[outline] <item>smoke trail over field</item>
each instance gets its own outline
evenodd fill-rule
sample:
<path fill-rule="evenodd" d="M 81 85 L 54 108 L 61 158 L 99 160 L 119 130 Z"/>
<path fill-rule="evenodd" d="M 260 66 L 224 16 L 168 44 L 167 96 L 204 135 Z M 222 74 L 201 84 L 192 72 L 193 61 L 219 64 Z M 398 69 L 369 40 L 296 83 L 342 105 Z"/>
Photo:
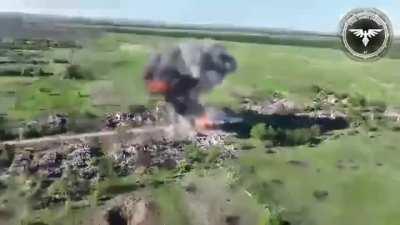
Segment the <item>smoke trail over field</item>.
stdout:
<path fill-rule="evenodd" d="M 218 44 L 205 42 L 197 43 L 191 42 L 182 44 L 163 53 L 159 53 L 153 56 L 145 72 L 145 81 L 150 92 L 164 95 L 167 102 L 171 103 L 177 113 L 186 117 L 198 117 L 204 114 L 205 110 L 199 99 L 200 95 L 210 91 L 216 86 L 222 83 L 225 77 L 236 70 L 236 61 L 233 56 L 228 53 L 224 47 Z"/>

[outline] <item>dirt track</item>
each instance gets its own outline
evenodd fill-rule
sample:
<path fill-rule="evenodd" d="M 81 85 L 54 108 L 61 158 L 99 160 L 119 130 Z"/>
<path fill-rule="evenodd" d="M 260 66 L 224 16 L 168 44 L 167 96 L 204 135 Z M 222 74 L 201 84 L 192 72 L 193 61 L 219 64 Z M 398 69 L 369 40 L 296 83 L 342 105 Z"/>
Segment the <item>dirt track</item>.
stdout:
<path fill-rule="evenodd" d="M 31 139 L 12 141 L 1 142 L 0 147 L 1 149 L 8 145 L 18 147 L 34 147 L 38 145 L 46 145 L 58 143 L 65 143 L 84 140 L 92 140 L 97 138 L 112 137 L 117 137 L 123 135 L 127 137 L 136 138 L 140 136 L 148 138 L 151 138 L 156 135 L 154 134 L 166 132 L 171 127 L 165 126 L 158 126 L 156 127 L 147 127 L 135 128 L 127 130 L 123 132 L 113 131 L 104 131 L 88 133 L 77 134 L 67 135 L 60 135 Z"/>

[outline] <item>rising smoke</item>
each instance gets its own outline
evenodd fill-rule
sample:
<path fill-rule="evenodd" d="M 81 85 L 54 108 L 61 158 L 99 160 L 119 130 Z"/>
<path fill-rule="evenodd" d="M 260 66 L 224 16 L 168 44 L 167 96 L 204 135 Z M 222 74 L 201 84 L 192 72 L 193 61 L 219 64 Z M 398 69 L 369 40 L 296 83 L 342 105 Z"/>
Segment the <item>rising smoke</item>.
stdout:
<path fill-rule="evenodd" d="M 236 70 L 236 61 L 233 56 L 229 54 L 223 46 L 215 43 L 205 42 L 192 42 L 179 45 L 165 52 L 155 54 L 146 68 L 144 77 L 148 88 L 150 92 L 164 95 L 166 101 L 172 105 L 177 113 L 185 117 L 198 117 L 205 114 L 205 109 L 199 99 L 200 95 L 210 91 L 216 86 L 221 84 L 226 76 Z"/>

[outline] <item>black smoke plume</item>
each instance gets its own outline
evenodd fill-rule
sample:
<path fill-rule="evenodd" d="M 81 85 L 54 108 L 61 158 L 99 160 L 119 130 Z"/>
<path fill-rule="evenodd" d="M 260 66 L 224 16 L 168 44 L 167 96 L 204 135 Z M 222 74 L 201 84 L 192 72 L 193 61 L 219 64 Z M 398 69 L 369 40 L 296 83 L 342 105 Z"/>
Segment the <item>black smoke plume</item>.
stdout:
<path fill-rule="evenodd" d="M 156 54 L 151 58 L 150 62 L 146 68 L 144 78 L 150 92 L 164 95 L 166 101 L 172 105 L 177 113 L 186 117 L 199 117 L 205 113 L 204 107 L 200 102 L 199 98 L 201 94 L 211 91 L 214 87 L 222 83 L 226 76 L 236 70 L 236 61 L 233 56 L 229 54 L 223 46 L 215 43 L 203 42 L 198 43 L 193 42 L 181 44 L 165 52 Z"/>

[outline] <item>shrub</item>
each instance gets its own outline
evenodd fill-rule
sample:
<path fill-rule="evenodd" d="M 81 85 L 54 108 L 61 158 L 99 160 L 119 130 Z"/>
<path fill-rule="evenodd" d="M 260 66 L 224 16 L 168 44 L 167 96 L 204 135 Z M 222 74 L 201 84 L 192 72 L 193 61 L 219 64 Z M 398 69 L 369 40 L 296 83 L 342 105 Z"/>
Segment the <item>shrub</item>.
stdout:
<path fill-rule="evenodd" d="M 207 156 L 207 153 L 201 150 L 197 147 L 194 145 L 189 145 L 186 149 L 185 155 L 187 160 L 192 163 L 198 162 L 199 163 L 204 162 Z"/>
<path fill-rule="evenodd" d="M 245 142 L 247 143 L 243 143 L 240 145 L 240 149 L 245 150 L 250 150 L 255 148 L 257 146 L 255 146 L 250 143 Z"/>
<path fill-rule="evenodd" d="M 360 94 L 356 94 L 352 96 L 351 95 L 350 102 L 353 106 L 361 106 L 363 107 L 367 105 L 367 101 L 365 97 Z"/>
<path fill-rule="evenodd" d="M 138 184 L 134 182 L 130 181 L 125 181 L 120 179 L 116 179 L 112 178 L 114 179 L 107 179 L 97 184 L 96 189 L 97 193 L 96 191 L 97 198 L 101 198 L 106 195 L 116 195 L 124 193 L 132 192 L 138 188 Z"/>
<path fill-rule="evenodd" d="M 392 130 L 396 132 L 400 132 L 400 125 L 396 125 L 392 127 Z"/>
<path fill-rule="evenodd" d="M 101 157 L 98 162 L 98 172 L 100 177 L 103 178 L 113 178 L 117 177 L 116 173 L 114 170 L 113 163 L 109 158 L 105 157 Z"/>
<path fill-rule="evenodd" d="M 42 136 L 41 129 L 39 127 L 35 126 L 27 126 L 26 131 L 24 133 L 24 137 L 29 138 L 37 138 Z"/>
<path fill-rule="evenodd" d="M 311 87 L 311 91 L 316 94 L 317 94 L 323 90 L 320 86 L 316 85 L 312 85 Z"/>
<path fill-rule="evenodd" d="M 278 133 L 277 132 L 272 126 L 269 126 L 266 131 L 265 135 L 265 139 L 268 140 L 274 140 L 276 137 Z"/>
<path fill-rule="evenodd" d="M 185 174 L 191 171 L 192 167 L 189 163 L 185 161 L 181 161 L 178 165 L 176 169 L 176 172 L 177 176 L 180 176 Z"/>
<path fill-rule="evenodd" d="M 308 129 L 294 129 L 296 130 L 291 130 L 287 131 L 286 136 L 286 144 L 291 145 L 298 145 L 305 144 L 309 141 L 310 141 L 312 136 L 311 135 Z"/>
<path fill-rule="evenodd" d="M 268 131 L 264 123 L 259 123 L 252 127 L 250 133 L 251 137 L 258 140 L 265 140 L 267 136 L 268 132 Z"/>
<path fill-rule="evenodd" d="M 321 133 L 320 129 L 318 125 L 314 125 L 313 127 L 307 128 L 297 129 L 293 130 L 289 130 L 285 132 L 285 137 L 284 144 L 289 145 L 301 145 L 309 143 L 312 144 L 317 142 L 316 139 Z"/>
<path fill-rule="evenodd" d="M 0 167 L 9 167 L 12 163 L 14 159 L 15 155 L 15 150 L 11 147 L 7 146 L 2 150 L 0 150 Z"/>
<path fill-rule="evenodd" d="M 79 178 L 79 176 L 77 172 L 69 168 L 68 168 L 61 179 L 52 184 L 48 190 L 48 193 L 51 195 L 57 194 L 69 200 L 78 201 L 78 200 L 82 200 L 84 196 L 88 195 L 90 192 L 91 186 L 89 181 L 84 179 Z"/>
<path fill-rule="evenodd" d="M 337 96 L 338 98 L 343 100 L 344 99 L 348 98 L 349 96 L 349 94 L 345 93 L 339 93 L 341 94 L 337 94 Z"/>
<path fill-rule="evenodd" d="M 210 149 L 207 156 L 205 160 L 207 164 L 208 163 L 213 163 L 217 162 L 222 153 L 220 149 L 216 148 L 212 148 L 214 149 Z"/>
<path fill-rule="evenodd" d="M 267 140 L 266 142 L 265 140 L 264 147 L 266 148 L 270 148 L 274 147 L 274 144 L 272 140 Z"/>
<path fill-rule="evenodd" d="M 88 70 L 83 68 L 79 65 L 70 65 L 67 67 L 66 74 L 66 78 L 69 79 L 87 80 L 91 80 L 94 79 L 94 76 L 92 72 Z"/>
<path fill-rule="evenodd" d="M 319 126 L 317 125 L 313 125 L 312 127 L 311 125 L 310 132 L 310 133 L 312 137 L 316 137 L 321 135 L 321 130 Z"/>
<path fill-rule="evenodd" d="M 3 141 L 12 140 L 17 138 L 18 136 L 17 134 L 1 129 L 0 130 L 0 140 Z"/>
<path fill-rule="evenodd" d="M 54 63 L 61 64 L 67 64 L 70 62 L 66 59 L 57 58 L 53 60 Z"/>

